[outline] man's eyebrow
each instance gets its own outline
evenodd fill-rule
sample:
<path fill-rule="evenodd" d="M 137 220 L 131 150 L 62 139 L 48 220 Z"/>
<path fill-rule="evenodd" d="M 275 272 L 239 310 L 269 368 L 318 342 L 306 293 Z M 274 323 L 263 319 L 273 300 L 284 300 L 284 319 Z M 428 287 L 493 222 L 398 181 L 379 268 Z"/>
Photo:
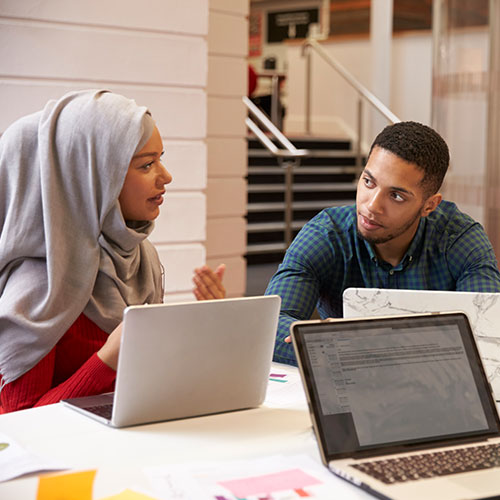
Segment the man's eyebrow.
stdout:
<path fill-rule="evenodd" d="M 401 192 L 407 194 L 411 196 L 415 196 L 415 194 L 411 191 L 405 188 L 396 186 L 391 186 L 390 190 Z M 365 168 L 362 174 L 366 174 L 371 180 L 376 180 L 372 173 L 367 169 Z"/>

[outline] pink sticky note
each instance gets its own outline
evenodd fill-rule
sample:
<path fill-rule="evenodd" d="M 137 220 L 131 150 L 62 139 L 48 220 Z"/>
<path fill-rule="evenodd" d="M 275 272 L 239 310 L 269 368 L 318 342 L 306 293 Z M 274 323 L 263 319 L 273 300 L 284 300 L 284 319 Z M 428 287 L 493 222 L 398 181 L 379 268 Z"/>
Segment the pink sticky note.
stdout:
<path fill-rule="evenodd" d="M 258 476 L 220 482 L 218 484 L 226 488 L 239 498 L 265 493 L 271 493 L 286 490 L 297 490 L 309 486 L 322 483 L 321 481 L 299 469 L 293 469 L 282 471 L 275 473 Z"/>

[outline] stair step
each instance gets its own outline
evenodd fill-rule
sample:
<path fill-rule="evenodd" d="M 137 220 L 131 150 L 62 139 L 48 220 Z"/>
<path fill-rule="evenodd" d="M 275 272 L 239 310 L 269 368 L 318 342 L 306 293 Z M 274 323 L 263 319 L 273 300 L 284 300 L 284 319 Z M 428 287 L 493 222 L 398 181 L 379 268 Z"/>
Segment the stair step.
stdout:
<path fill-rule="evenodd" d="M 356 190 L 357 183 L 351 182 L 349 183 L 314 183 L 300 184 L 294 183 L 292 187 L 294 192 L 307 192 L 330 191 L 328 192 L 337 191 L 341 191 Z M 251 184 L 247 186 L 249 193 L 270 192 L 285 192 L 285 186 L 281 184 Z"/>
<path fill-rule="evenodd" d="M 298 149 L 317 149 L 340 150 L 348 150 L 352 148 L 351 141 L 347 139 L 313 138 L 305 137 L 287 137 L 294 146 Z M 251 136 L 247 139 L 249 149 L 263 149 L 264 147 L 256 137 Z M 280 145 L 276 141 L 270 138 L 275 144 Z"/>
<path fill-rule="evenodd" d="M 351 150 L 310 150 L 308 157 L 311 158 L 321 157 L 338 158 L 356 158 L 356 153 Z M 270 151 L 262 149 L 248 149 L 248 158 L 260 157 L 258 158 L 267 157 L 273 158 L 275 157 Z"/>
<path fill-rule="evenodd" d="M 288 137 L 297 149 L 308 149 L 310 153 L 309 157 L 302 158 L 293 173 L 292 235 L 296 235 L 306 222 L 327 207 L 351 205 L 355 203 L 357 180 L 360 170 L 356 165 L 356 153 L 350 140 L 325 138 Z M 285 171 L 279 160 L 255 139 L 248 139 L 248 160 L 247 245 L 247 263 L 280 262 L 286 249 L 284 241 L 285 224 L 284 219 L 285 204 L 283 200 L 286 189 L 284 185 Z M 364 165 L 366 157 L 361 160 Z"/>
<path fill-rule="evenodd" d="M 354 156 L 347 155 L 344 155 L 336 157 L 338 156 L 325 157 L 321 156 L 313 157 L 306 157 L 301 159 L 300 166 L 355 166 L 356 160 Z M 252 166 L 280 166 L 277 158 L 269 156 L 255 156 L 253 157 L 248 157 L 248 164 Z"/>
<path fill-rule="evenodd" d="M 293 210 L 323 209 L 327 207 L 352 205 L 355 200 L 325 200 L 321 201 L 316 200 L 312 201 L 293 201 Z M 252 203 L 247 205 L 247 212 L 277 211 L 283 211 L 285 207 L 285 202 L 265 202 L 263 203 Z"/>
<path fill-rule="evenodd" d="M 265 243 L 253 244 L 247 245 L 247 255 L 257 254 L 270 253 L 274 253 L 283 252 L 287 249 L 285 243 L 278 242 L 280 243 Z"/>
<path fill-rule="evenodd" d="M 249 233 L 262 232 L 285 231 L 285 222 L 265 222 L 263 223 L 247 223 L 247 232 Z M 294 220 L 292 223 L 292 229 L 298 230 L 302 228 L 307 222 L 307 220 Z"/>
<path fill-rule="evenodd" d="M 356 167 L 352 166 L 304 166 L 302 165 L 294 169 L 293 173 L 294 175 L 317 174 L 356 174 L 358 171 Z M 284 168 L 276 165 L 271 165 L 267 166 L 248 166 L 248 175 L 257 174 L 270 175 L 285 174 Z"/>

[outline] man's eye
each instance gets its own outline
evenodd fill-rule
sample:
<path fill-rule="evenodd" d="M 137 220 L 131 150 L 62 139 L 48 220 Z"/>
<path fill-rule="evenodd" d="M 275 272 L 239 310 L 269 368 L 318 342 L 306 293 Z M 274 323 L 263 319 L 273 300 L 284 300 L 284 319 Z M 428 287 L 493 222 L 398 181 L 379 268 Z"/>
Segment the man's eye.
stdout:
<path fill-rule="evenodd" d="M 368 187 L 372 187 L 373 185 L 373 183 L 371 179 L 366 177 L 364 179 L 363 177 L 364 184 Z"/>
<path fill-rule="evenodd" d="M 392 196 L 395 201 L 405 201 L 405 199 L 398 193 L 393 193 Z"/>

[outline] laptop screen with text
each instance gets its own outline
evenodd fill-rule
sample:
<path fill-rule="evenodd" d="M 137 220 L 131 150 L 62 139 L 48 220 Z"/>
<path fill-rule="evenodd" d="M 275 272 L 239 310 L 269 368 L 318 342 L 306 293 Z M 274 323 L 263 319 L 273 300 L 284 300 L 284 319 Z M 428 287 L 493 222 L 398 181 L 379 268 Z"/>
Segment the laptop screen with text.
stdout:
<path fill-rule="evenodd" d="M 498 431 L 495 407 L 466 316 L 460 313 L 451 314 L 336 321 L 324 323 L 298 323 L 293 326 L 294 345 L 307 383 L 310 402 L 315 408 L 316 422 L 326 453 L 334 457 L 349 456 L 356 452 L 387 447 L 392 451 L 409 444 L 432 442 L 493 434 Z"/>

